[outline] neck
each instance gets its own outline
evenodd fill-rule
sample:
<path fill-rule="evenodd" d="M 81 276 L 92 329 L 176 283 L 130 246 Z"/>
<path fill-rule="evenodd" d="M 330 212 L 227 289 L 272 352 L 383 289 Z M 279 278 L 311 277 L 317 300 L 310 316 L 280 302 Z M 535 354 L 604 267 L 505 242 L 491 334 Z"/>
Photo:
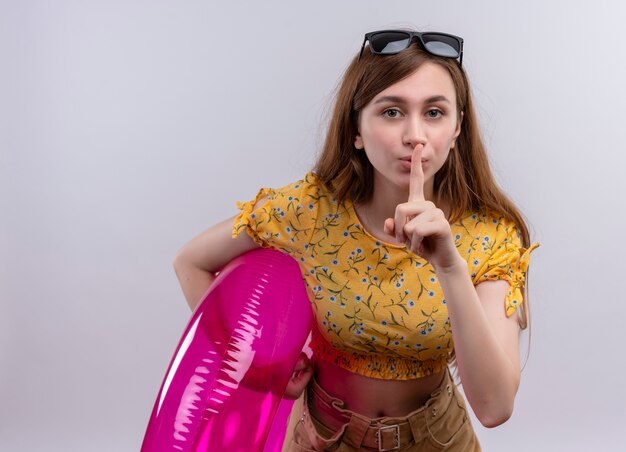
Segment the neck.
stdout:
<path fill-rule="evenodd" d="M 399 204 L 406 203 L 409 195 L 408 190 L 389 190 L 389 187 L 382 184 L 375 185 L 375 188 L 371 199 L 363 206 L 368 213 L 369 217 L 378 224 L 382 225 L 387 218 L 394 218 L 396 208 Z"/>
<path fill-rule="evenodd" d="M 372 199 L 362 205 L 367 206 L 368 210 L 377 213 L 379 217 L 384 217 L 383 220 L 387 218 L 393 218 L 397 205 L 408 202 L 409 192 L 408 187 L 403 188 L 378 180 L 375 176 Z M 424 187 L 424 191 L 425 199 L 433 202 L 437 204 L 436 198 L 433 193 L 433 180 L 427 181 Z"/>
<path fill-rule="evenodd" d="M 382 233 L 385 220 L 389 218 L 394 218 L 396 207 L 408 201 L 409 193 L 408 186 L 406 190 L 390 184 L 380 183 L 375 176 L 373 195 L 369 201 L 355 206 L 360 218 L 362 224 L 372 233 Z M 433 187 L 432 182 L 424 187 L 426 199 L 437 203 L 433 198 Z"/>

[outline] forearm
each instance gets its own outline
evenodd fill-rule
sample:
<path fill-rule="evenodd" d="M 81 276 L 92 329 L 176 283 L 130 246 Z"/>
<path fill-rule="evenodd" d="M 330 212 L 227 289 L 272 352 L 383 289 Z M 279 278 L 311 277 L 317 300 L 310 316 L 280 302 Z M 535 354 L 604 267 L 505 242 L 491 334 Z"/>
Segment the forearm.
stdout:
<path fill-rule="evenodd" d="M 504 422 L 510 417 L 519 383 L 519 366 L 517 352 L 511 345 L 503 346 L 486 314 L 485 309 L 469 276 L 466 262 L 459 258 L 459 264 L 447 270 L 437 272 L 447 302 L 454 341 L 456 358 L 463 388 L 470 404 L 482 424 L 488 427 L 494 427 Z M 506 319 L 502 307 L 502 323 L 513 319 Z"/>
<path fill-rule="evenodd" d="M 177 255 L 173 263 L 174 268 L 187 303 L 191 309 L 193 311 L 216 277 L 210 272 L 199 268 L 186 261 L 181 255 Z"/>
<path fill-rule="evenodd" d="M 215 279 L 215 275 L 223 266 L 236 257 L 259 246 L 245 232 L 234 238 L 231 234 L 233 218 L 229 218 L 213 226 L 193 239 L 182 247 L 177 253 L 173 263 L 175 271 L 188 305 L 194 309 Z"/>

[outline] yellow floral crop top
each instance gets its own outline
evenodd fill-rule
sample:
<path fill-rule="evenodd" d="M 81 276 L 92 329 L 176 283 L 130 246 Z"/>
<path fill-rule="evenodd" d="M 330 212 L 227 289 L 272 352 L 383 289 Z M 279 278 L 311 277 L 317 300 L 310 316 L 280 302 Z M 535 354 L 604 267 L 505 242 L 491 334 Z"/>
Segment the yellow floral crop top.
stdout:
<path fill-rule="evenodd" d="M 299 263 L 316 318 L 311 345 L 315 358 L 335 363 L 343 368 L 365 376 L 384 379 L 412 379 L 436 373 L 447 365 L 453 349 L 452 334 L 445 300 L 433 267 L 425 260 L 409 252 L 406 247 L 383 242 L 368 233 L 361 225 L 351 202 L 339 203 L 311 172 L 304 179 L 280 189 L 261 189 L 255 200 L 238 204 L 241 211 L 233 225 L 233 238 L 244 230 L 261 246 L 270 247 L 289 254 Z M 504 302 L 507 316 L 512 315 L 522 302 L 522 291 L 530 253 L 537 245 L 525 249 L 521 247 L 516 226 L 502 217 L 484 212 L 469 212 L 460 221 L 451 225 L 459 253 L 466 258 L 474 285 L 487 280 L 508 280 L 511 286 Z M 256 209 L 255 204 L 265 199 Z"/>

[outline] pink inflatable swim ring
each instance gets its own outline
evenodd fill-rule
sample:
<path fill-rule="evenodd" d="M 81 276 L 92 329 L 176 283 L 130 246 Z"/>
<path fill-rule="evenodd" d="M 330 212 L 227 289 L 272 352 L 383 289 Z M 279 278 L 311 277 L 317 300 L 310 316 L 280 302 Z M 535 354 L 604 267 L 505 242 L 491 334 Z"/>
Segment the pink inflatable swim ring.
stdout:
<path fill-rule="evenodd" d="M 299 267 L 291 257 L 271 249 L 259 249 L 240 256 L 224 267 L 194 312 L 173 356 L 155 403 L 142 446 L 141 452 L 183 451 L 188 452 L 227 451 L 231 452 L 280 451 L 285 434 L 286 417 L 293 402 L 280 400 L 311 328 L 312 313 Z M 280 422 L 273 422 L 280 404 Z"/>

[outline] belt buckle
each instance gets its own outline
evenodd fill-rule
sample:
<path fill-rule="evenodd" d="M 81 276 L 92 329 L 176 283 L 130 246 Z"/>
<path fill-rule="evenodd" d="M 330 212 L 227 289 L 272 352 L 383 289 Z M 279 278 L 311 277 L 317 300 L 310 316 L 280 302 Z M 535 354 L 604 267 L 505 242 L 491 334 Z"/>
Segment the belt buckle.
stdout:
<path fill-rule="evenodd" d="M 395 425 L 379 427 L 376 433 L 376 441 L 378 445 L 378 451 L 382 452 L 400 449 L 400 428 L 397 424 Z M 393 431 L 394 435 L 394 447 L 390 448 L 383 448 L 382 433 L 387 431 Z"/>

